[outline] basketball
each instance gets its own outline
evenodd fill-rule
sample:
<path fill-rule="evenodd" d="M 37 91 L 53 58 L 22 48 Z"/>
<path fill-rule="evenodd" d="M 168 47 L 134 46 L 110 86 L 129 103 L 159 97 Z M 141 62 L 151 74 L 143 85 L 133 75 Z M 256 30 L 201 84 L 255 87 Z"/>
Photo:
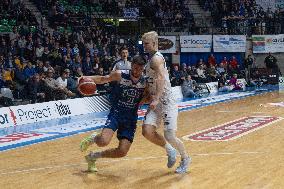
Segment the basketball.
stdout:
<path fill-rule="evenodd" d="M 90 78 L 82 77 L 79 81 L 78 90 L 82 95 L 86 96 L 90 96 L 95 94 L 96 92 L 96 86 L 95 82 L 91 79 Z"/>

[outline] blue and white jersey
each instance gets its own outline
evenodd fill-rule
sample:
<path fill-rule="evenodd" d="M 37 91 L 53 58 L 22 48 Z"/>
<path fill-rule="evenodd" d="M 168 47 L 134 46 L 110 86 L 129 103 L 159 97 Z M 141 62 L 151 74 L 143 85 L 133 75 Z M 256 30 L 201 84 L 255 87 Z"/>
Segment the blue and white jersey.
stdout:
<path fill-rule="evenodd" d="M 144 77 L 142 75 L 141 77 L 135 84 L 135 82 L 131 80 L 130 74 L 131 70 L 124 70 L 122 71 L 121 72 L 121 80 L 117 83 L 116 83 L 112 89 L 111 94 L 111 108 L 110 113 L 114 113 L 115 114 L 121 118 L 132 119 L 137 119 L 137 113 L 139 105 L 139 103 L 143 97 L 143 95 L 146 85 L 146 81 Z"/>

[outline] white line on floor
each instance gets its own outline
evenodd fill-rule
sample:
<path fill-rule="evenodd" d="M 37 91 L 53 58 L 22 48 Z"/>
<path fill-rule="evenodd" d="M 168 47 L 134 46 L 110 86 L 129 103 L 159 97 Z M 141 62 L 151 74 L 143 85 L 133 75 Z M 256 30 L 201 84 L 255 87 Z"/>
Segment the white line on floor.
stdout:
<path fill-rule="evenodd" d="M 6 172 L 0 172 L 0 175 L 5 175 L 21 173 L 28 173 L 32 172 L 37 171 L 52 169 L 56 169 L 70 167 L 76 167 L 81 166 L 86 164 L 88 163 L 80 163 L 76 164 L 71 164 L 59 165 L 43 167 L 27 169 L 22 170 L 18 170 Z M 268 153 L 266 152 L 260 152 L 254 151 L 256 152 L 251 151 L 253 152 L 229 152 L 211 153 L 205 153 L 191 154 L 191 156 L 209 156 L 228 155 L 233 155 L 252 154 L 257 154 Z M 117 162 L 122 161 L 141 160 L 157 159 L 162 158 L 167 158 L 167 156 L 151 156 L 147 157 L 140 157 L 122 158 L 118 159 L 102 160 L 99 162 L 106 163 Z"/>

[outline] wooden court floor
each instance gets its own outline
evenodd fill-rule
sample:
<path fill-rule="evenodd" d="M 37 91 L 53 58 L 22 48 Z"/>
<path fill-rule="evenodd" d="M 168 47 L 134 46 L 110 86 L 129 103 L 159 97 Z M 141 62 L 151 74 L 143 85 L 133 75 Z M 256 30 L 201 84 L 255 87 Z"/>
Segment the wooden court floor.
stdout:
<path fill-rule="evenodd" d="M 97 163 L 100 172 L 93 174 L 85 172 L 86 164 L 83 158 L 84 154 L 79 151 L 79 141 L 91 133 L 86 133 L 70 137 L 38 144 L 4 152 L 0 152 L 0 189 L 15 188 L 39 189 L 43 188 L 58 189 L 72 188 L 125 189 L 193 189 L 197 188 L 205 189 L 209 188 L 240 189 L 280 189 L 284 187 L 284 120 L 282 120 L 237 139 L 224 142 L 206 142 L 184 141 L 186 148 L 193 158 L 189 173 L 182 175 L 175 174 L 173 169 L 166 168 L 166 158 L 164 150 L 153 145 L 144 139 L 141 133 L 141 127 L 138 127 L 136 138 L 127 157 L 120 159 L 100 159 Z M 259 106 L 267 103 L 284 101 L 284 93 L 275 92 L 214 105 L 179 114 L 179 125 L 178 136 L 180 137 L 234 120 L 242 117 L 254 115 L 277 116 L 284 116 L 284 107 Z M 110 147 L 117 146 L 117 139 L 115 137 Z"/>

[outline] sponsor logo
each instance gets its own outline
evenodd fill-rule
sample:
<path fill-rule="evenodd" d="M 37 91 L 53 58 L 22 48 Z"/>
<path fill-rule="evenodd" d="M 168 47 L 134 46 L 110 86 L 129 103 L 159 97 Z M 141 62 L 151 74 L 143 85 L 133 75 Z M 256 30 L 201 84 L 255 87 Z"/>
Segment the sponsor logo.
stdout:
<path fill-rule="evenodd" d="M 69 107 L 69 105 L 64 105 L 60 102 L 61 103 L 55 103 L 57 109 L 60 116 L 62 116 L 71 115 L 71 111 Z"/>
<path fill-rule="evenodd" d="M 0 137 L 0 143 L 4 143 L 16 141 L 23 139 L 34 137 L 37 137 L 42 135 L 43 134 L 33 133 L 15 133 L 13 134 L 7 135 L 3 137 Z"/>
<path fill-rule="evenodd" d="M 16 110 L 19 119 L 22 121 L 26 121 L 33 120 L 36 122 L 41 119 L 50 117 L 52 116 L 51 112 L 51 108 L 48 106 L 44 107 L 46 108 L 39 108 L 41 109 L 33 108 L 29 110 L 17 109 L 17 112 Z"/>
<path fill-rule="evenodd" d="M 6 114 L 0 114 L 0 124 L 3 124 L 1 125 L 9 123 L 8 119 L 8 115 Z"/>
<path fill-rule="evenodd" d="M 161 50 L 166 50 L 172 48 L 174 44 L 171 40 L 164 38 L 159 38 L 158 41 L 158 47 L 159 45 L 158 49 Z"/>
<path fill-rule="evenodd" d="M 10 115 L 13 121 L 14 125 L 17 125 L 16 118 L 16 117 L 13 111 L 9 108 L 10 112 Z"/>
<path fill-rule="evenodd" d="M 211 46 L 211 41 L 210 41 L 206 39 L 185 39 L 183 40 L 181 45 L 184 46 L 190 45 L 190 48 L 210 48 Z"/>
<path fill-rule="evenodd" d="M 269 38 L 271 39 L 267 39 L 267 43 L 274 43 L 272 44 L 284 43 L 284 38 Z M 268 40 L 269 40 L 269 41 L 268 42 Z"/>
<path fill-rule="evenodd" d="M 235 139 L 254 131 L 278 121 L 282 119 L 283 118 L 278 117 L 264 116 L 250 116 L 248 117 L 242 118 L 238 120 L 223 124 L 223 125 L 207 129 L 190 135 L 185 136 L 182 138 L 186 140 L 197 141 L 226 141 Z"/>
<path fill-rule="evenodd" d="M 235 44 L 245 44 L 245 41 L 244 40 L 231 37 L 228 39 L 224 38 L 220 38 L 220 40 L 216 40 L 216 42 L 226 45 Z"/>

